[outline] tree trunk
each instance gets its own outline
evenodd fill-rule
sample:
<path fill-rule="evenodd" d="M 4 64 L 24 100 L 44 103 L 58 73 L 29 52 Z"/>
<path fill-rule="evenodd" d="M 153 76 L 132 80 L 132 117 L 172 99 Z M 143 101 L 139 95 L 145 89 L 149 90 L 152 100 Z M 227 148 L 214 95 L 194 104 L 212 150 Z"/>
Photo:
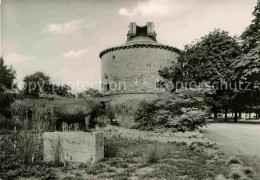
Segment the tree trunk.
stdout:
<path fill-rule="evenodd" d="M 243 113 L 239 112 L 239 119 L 242 119 L 242 114 Z"/>
<path fill-rule="evenodd" d="M 251 113 L 249 113 L 249 119 L 251 119 Z"/>
<path fill-rule="evenodd" d="M 225 108 L 225 121 L 227 121 L 227 116 L 228 110 L 229 109 Z"/>
<path fill-rule="evenodd" d="M 216 110 L 212 113 L 214 113 L 214 120 L 216 123 L 218 119 L 217 118 L 217 111 Z"/>
<path fill-rule="evenodd" d="M 238 113 L 236 112 L 235 111 L 234 122 L 237 122 L 238 120 Z"/>

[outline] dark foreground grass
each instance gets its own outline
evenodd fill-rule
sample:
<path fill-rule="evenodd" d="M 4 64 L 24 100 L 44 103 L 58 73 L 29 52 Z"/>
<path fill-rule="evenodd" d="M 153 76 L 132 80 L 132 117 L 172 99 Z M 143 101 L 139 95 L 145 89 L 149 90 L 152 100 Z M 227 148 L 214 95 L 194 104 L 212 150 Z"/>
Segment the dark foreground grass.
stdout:
<path fill-rule="evenodd" d="M 208 157 L 202 153 L 196 153 L 190 150 L 188 146 L 179 146 L 175 144 L 171 144 L 166 147 L 170 148 L 170 152 L 166 156 L 162 156 L 158 161 L 152 163 L 138 164 L 129 168 L 125 168 L 125 170 L 120 173 L 111 174 L 109 175 L 101 176 L 102 178 L 119 179 L 127 179 L 131 178 L 142 179 L 175 179 L 173 180 L 180 179 L 196 179 L 200 180 L 205 179 L 214 179 L 217 175 L 222 174 L 227 176 L 229 172 L 229 169 L 226 164 L 224 158 L 221 161 L 221 158 L 216 160 L 209 159 Z M 160 144 L 156 144 L 161 146 L 164 144 Z"/>
<path fill-rule="evenodd" d="M 257 176 L 260 180 L 260 158 L 259 158 L 255 156 L 251 156 L 247 155 L 247 156 L 240 155 L 238 156 L 241 161 L 242 161 L 244 166 L 247 167 L 252 167 L 250 168 L 254 169 L 255 172 Z"/>
<path fill-rule="evenodd" d="M 62 166 L 58 167 L 54 164 L 41 162 L 42 156 L 34 162 L 26 166 L 22 164 L 23 162 L 12 159 L 12 155 L 10 152 L 6 152 L 6 158 L 1 158 L 0 174 L 2 179 L 17 179 L 20 177 L 24 177 L 34 179 L 164 179 L 193 179 L 197 180 L 212 179 L 218 175 L 221 174 L 228 177 L 229 171 L 228 165 L 225 162 L 225 157 L 218 156 L 217 160 L 199 151 L 192 151 L 189 146 L 178 143 L 160 143 L 138 139 L 131 139 L 123 137 L 119 135 L 112 135 L 105 138 L 105 159 L 95 164 L 82 164 L 68 163 L 66 167 Z"/>

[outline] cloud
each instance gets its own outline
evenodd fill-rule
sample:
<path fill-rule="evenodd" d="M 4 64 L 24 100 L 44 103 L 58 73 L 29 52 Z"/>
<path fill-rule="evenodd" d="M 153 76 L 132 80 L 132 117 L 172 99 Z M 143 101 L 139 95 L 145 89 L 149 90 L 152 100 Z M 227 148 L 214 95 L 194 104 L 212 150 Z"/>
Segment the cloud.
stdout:
<path fill-rule="evenodd" d="M 83 56 L 87 51 L 87 49 L 82 49 L 77 51 L 71 50 L 63 54 L 65 55 L 62 55 L 66 58 L 77 58 Z"/>
<path fill-rule="evenodd" d="M 8 54 L 4 56 L 4 58 L 7 64 L 11 65 L 15 65 L 26 62 L 35 58 L 31 57 L 29 57 L 25 55 L 14 52 L 9 54 Z"/>
<path fill-rule="evenodd" d="M 173 0 L 148 0 L 146 1 L 139 1 L 136 6 L 129 10 L 129 9 L 124 8 L 120 8 L 118 12 L 120 16 L 134 17 L 134 16 L 153 17 L 157 16 L 158 17 L 165 17 L 170 15 L 179 13 L 183 8 L 180 4 L 178 4 Z"/>
<path fill-rule="evenodd" d="M 53 23 L 48 24 L 46 28 L 42 30 L 44 31 L 42 32 L 46 32 L 54 34 L 61 34 L 65 35 L 70 34 L 77 32 L 78 32 L 83 29 L 90 29 L 95 27 L 97 25 L 94 23 L 87 23 L 82 19 L 75 19 L 65 23 L 61 24 Z"/>

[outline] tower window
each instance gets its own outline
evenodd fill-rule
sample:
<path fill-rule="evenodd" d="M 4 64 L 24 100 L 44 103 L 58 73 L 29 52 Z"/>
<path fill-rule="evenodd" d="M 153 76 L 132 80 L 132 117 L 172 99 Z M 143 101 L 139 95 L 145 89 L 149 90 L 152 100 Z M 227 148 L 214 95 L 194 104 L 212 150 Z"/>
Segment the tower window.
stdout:
<path fill-rule="evenodd" d="M 112 59 L 115 59 L 115 55 L 111 56 L 114 58 Z"/>
<path fill-rule="evenodd" d="M 110 86 L 108 82 L 106 85 L 106 89 L 109 90 L 110 90 Z"/>

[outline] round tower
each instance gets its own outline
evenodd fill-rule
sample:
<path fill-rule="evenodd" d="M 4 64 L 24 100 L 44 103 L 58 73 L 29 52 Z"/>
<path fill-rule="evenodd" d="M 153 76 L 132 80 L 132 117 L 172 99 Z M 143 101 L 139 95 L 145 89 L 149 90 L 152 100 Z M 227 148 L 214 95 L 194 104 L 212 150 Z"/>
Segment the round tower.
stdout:
<path fill-rule="evenodd" d="M 137 26 L 135 22 L 131 22 L 130 24 L 126 43 L 119 46 L 112 47 L 102 51 L 100 55 L 102 67 L 101 69 L 102 73 L 102 85 L 101 90 L 103 95 L 111 95 L 134 94 L 151 94 L 160 92 L 164 91 L 160 83 L 161 78 L 157 72 L 162 68 L 171 65 L 171 61 L 177 62 L 177 58 L 180 52 L 177 48 L 162 44 L 156 41 L 156 34 L 154 30 L 154 26 L 152 22 L 148 22 L 146 26 Z"/>

